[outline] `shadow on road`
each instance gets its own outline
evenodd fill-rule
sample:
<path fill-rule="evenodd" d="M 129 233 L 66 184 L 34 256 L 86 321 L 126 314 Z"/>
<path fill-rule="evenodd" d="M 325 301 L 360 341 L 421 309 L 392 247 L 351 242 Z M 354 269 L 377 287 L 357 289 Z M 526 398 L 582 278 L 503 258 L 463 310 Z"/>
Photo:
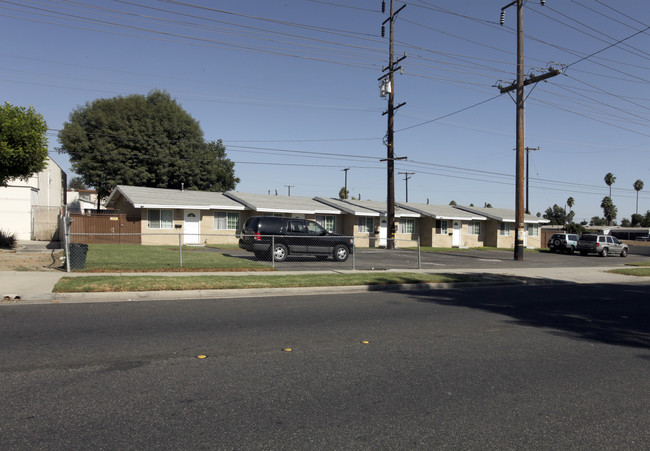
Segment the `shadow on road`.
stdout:
<path fill-rule="evenodd" d="M 518 325 L 549 329 L 553 333 L 577 339 L 596 341 L 613 345 L 650 349 L 650 285 L 629 285 L 597 284 L 583 285 L 566 284 L 562 285 L 534 286 L 484 287 L 477 289 L 462 289 L 438 291 L 414 292 L 412 297 L 420 302 L 432 302 L 444 305 L 460 306 L 508 316 Z"/>

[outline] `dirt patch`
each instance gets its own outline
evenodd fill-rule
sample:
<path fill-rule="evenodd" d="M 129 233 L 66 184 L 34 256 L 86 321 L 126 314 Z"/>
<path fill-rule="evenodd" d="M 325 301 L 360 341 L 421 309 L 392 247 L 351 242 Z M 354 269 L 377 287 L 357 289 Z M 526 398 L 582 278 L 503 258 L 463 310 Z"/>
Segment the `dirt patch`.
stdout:
<path fill-rule="evenodd" d="M 64 250 L 57 250 L 38 252 L 28 252 L 0 250 L 0 271 L 60 271 L 65 269 L 64 262 L 60 259 L 64 254 Z"/>

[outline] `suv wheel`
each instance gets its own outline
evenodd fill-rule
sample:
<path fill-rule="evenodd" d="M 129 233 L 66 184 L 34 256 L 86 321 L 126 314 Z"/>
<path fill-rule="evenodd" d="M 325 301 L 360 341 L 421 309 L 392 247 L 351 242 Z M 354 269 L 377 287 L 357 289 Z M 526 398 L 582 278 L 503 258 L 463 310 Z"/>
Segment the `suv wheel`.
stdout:
<path fill-rule="evenodd" d="M 287 257 L 288 253 L 288 251 L 287 247 L 283 244 L 276 244 L 274 247 L 273 251 L 273 255 L 274 261 L 279 262 L 285 261 Z"/>
<path fill-rule="evenodd" d="M 626 257 L 628 253 L 628 249 L 623 249 L 620 254 L 621 257 Z"/>
<path fill-rule="evenodd" d="M 560 239 L 555 239 L 553 243 L 556 248 L 560 248 L 561 247 L 561 243 Z"/>
<path fill-rule="evenodd" d="M 340 262 L 345 262 L 347 259 L 349 255 L 349 251 L 347 247 L 345 245 L 339 244 L 334 247 L 333 253 L 333 257 L 335 261 Z"/>
<path fill-rule="evenodd" d="M 603 248 L 601 252 L 600 251 L 600 256 L 605 257 L 607 257 L 608 253 L 608 248 Z"/>
<path fill-rule="evenodd" d="M 573 255 L 575 251 L 575 247 L 574 246 L 570 246 L 567 250 L 567 254 Z"/>

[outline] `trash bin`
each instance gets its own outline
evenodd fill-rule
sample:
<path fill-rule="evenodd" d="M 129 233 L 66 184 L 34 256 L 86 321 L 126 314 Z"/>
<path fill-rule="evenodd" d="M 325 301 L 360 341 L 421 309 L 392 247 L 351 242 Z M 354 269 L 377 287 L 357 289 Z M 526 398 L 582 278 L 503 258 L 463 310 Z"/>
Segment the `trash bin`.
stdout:
<path fill-rule="evenodd" d="M 80 270 L 85 268 L 86 258 L 88 250 L 88 245 L 79 243 L 70 243 L 69 248 L 69 264 L 70 270 Z"/>

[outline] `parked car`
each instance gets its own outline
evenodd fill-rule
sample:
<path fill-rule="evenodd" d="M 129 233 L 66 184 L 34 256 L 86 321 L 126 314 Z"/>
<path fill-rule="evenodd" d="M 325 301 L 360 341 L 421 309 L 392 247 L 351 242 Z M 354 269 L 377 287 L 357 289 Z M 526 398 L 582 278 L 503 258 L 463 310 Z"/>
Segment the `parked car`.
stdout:
<path fill-rule="evenodd" d="M 275 217 L 267 216 L 255 216 L 247 219 L 242 228 L 239 241 L 240 248 L 254 253 L 258 259 L 267 259 L 272 255 L 274 260 L 280 262 L 285 260 L 290 255 L 313 255 L 325 260 L 330 254 L 336 262 L 345 262 L 353 251 L 353 238 L 337 234 L 331 233 L 314 221 L 296 218 Z"/>
<path fill-rule="evenodd" d="M 556 233 L 551 236 L 547 244 L 547 246 L 551 252 L 564 251 L 570 254 L 573 254 L 576 248 L 579 237 L 575 234 L 560 233 Z"/>
<path fill-rule="evenodd" d="M 610 254 L 619 255 L 622 257 L 626 257 L 628 253 L 628 245 L 619 241 L 617 238 L 610 235 L 586 234 L 581 236 L 578 241 L 577 248 L 581 255 L 586 255 L 589 253 L 596 253 L 604 257 L 608 256 Z"/>

